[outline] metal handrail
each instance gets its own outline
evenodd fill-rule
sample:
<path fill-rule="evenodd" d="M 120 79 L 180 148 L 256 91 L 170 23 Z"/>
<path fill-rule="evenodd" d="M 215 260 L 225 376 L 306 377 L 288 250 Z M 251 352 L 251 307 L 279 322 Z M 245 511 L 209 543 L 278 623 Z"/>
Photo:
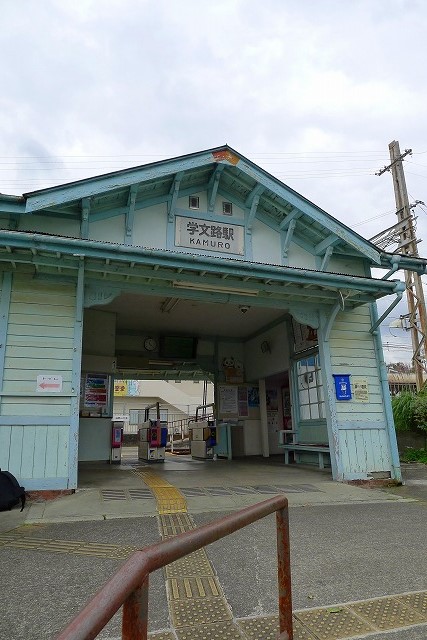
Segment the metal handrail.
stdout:
<path fill-rule="evenodd" d="M 289 534 L 288 501 L 284 496 L 277 496 L 246 508 L 205 525 L 137 551 L 127 560 L 65 629 L 57 636 L 57 640 L 93 640 L 123 604 L 122 627 L 122 640 L 146 640 L 148 633 L 148 592 L 149 574 L 156 570 L 232 533 L 276 511 L 278 574 L 279 622 L 281 640 L 293 640 Z"/>
<path fill-rule="evenodd" d="M 198 415 L 199 409 L 203 409 L 203 418 L 205 418 L 207 414 L 206 415 L 206 410 L 208 407 L 212 407 L 212 411 L 210 415 L 215 415 L 215 403 L 208 403 L 210 404 L 199 405 L 196 409 L 195 421 L 197 422 L 198 420 Z"/>
<path fill-rule="evenodd" d="M 160 421 L 160 404 L 161 403 L 157 402 L 152 404 L 145 407 L 144 416 L 144 421 L 147 422 L 149 418 L 149 410 L 155 407 L 156 409 L 156 416 L 158 421 Z"/>

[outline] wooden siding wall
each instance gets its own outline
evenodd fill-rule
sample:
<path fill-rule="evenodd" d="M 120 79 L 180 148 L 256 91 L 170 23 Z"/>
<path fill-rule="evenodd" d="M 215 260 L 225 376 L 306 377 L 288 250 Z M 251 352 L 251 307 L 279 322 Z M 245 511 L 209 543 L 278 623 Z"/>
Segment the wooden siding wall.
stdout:
<path fill-rule="evenodd" d="M 351 401 L 335 401 L 338 426 L 338 445 L 345 478 L 350 479 L 360 478 L 362 473 L 391 471 L 391 455 L 381 383 L 378 367 L 374 338 L 369 332 L 371 324 L 370 308 L 366 305 L 351 312 L 339 312 L 330 335 L 330 348 L 332 373 L 351 374 L 351 381 L 356 377 L 365 378 L 368 382 L 369 402 L 358 401 L 353 397 Z"/>
<path fill-rule="evenodd" d="M 73 349 L 76 297 L 74 286 L 36 282 L 30 278 L 15 276 L 12 282 L 7 321 L 7 329 L 0 411 L 0 467 L 9 470 L 20 479 L 26 488 L 66 488 L 69 476 L 69 452 L 71 401 L 76 392 L 72 392 Z M 37 392 L 37 375 L 60 375 L 63 380 L 62 393 Z"/>

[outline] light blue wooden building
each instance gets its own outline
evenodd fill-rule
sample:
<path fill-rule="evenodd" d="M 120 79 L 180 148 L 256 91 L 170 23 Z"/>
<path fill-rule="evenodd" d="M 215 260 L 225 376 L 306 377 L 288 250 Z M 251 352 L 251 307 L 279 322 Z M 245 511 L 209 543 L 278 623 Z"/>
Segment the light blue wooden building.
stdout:
<path fill-rule="evenodd" d="M 17 196 L 0 195 L 1 310 L 0 315 L 0 467 L 14 473 L 29 490 L 64 490 L 78 487 L 78 461 L 109 460 L 112 408 L 111 385 L 114 378 L 202 379 L 207 376 L 216 382 L 217 419 L 231 424 L 233 455 L 294 455 L 299 462 L 330 464 L 333 477 L 340 481 L 401 477 L 380 336 L 376 300 L 389 295 L 385 317 L 402 296 L 404 285 L 392 276 L 400 267 L 425 272 L 427 261 L 385 253 L 234 150 L 226 146 Z M 282 430 L 288 430 L 288 450 L 277 444 Z M 371 268 L 383 269 L 381 278 L 372 277 Z"/>

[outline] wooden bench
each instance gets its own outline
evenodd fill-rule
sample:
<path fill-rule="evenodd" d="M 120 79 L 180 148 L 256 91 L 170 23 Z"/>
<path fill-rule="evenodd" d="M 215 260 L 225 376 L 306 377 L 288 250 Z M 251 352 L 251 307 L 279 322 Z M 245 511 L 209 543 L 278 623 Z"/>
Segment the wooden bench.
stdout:
<path fill-rule="evenodd" d="M 294 451 L 295 464 L 299 462 L 299 453 L 309 452 L 308 453 L 314 452 L 318 454 L 318 460 L 319 468 L 324 469 L 325 467 L 325 455 L 330 453 L 329 446 L 325 444 L 305 443 L 298 443 L 294 441 L 297 435 L 297 430 L 288 429 L 288 430 L 279 430 L 279 447 L 284 449 L 285 464 L 289 464 L 289 451 Z"/>
<path fill-rule="evenodd" d="M 287 444 L 280 444 L 279 446 L 284 449 L 285 464 L 289 464 L 289 451 L 293 451 L 295 458 L 295 463 L 299 463 L 299 453 L 309 452 L 313 452 L 318 453 L 318 462 L 320 470 L 325 468 L 325 455 L 329 455 L 329 447 L 326 445 L 305 444 L 291 443 Z"/>

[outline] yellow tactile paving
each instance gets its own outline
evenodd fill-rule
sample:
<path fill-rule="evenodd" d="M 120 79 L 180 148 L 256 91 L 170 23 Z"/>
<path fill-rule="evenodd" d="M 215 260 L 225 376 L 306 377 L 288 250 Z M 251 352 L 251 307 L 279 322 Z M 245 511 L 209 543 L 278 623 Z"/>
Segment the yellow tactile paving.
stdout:
<path fill-rule="evenodd" d="M 237 624 L 234 621 L 229 620 L 201 626 L 189 627 L 181 627 L 176 630 L 176 635 L 179 640 L 247 640 L 247 637 L 243 635 Z M 263 636 L 257 636 L 257 640 L 261 639 L 266 640 L 267 636 L 261 635 Z"/>
<path fill-rule="evenodd" d="M 23 550 L 34 550 L 48 552 L 52 552 L 115 559 L 125 559 L 137 550 L 137 547 L 131 546 L 125 546 L 97 543 L 92 543 L 84 541 L 76 541 L 49 539 L 31 537 L 13 533 L 14 534 L 0 534 L 0 547 L 5 547 Z"/>
<path fill-rule="evenodd" d="M 181 492 L 175 487 L 156 473 L 148 471 L 135 471 L 136 475 L 142 478 L 153 494 L 156 499 L 157 505 L 157 510 L 160 515 L 162 514 L 185 513 L 187 512 L 187 503 L 185 498 Z"/>
<path fill-rule="evenodd" d="M 219 583 L 214 574 L 213 568 L 204 549 L 200 549 L 165 567 L 168 606 L 172 623 L 177 630 L 183 632 L 178 637 L 185 638 L 220 638 L 227 637 L 231 638 L 242 637 L 238 628 L 232 621 L 232 613 Z M 194 521 L 189 514 L 159 515 L 159 526 L 161 537 L 166 538 L 190 530 L 195 527 Z M 217 625 L 223 625 L 226 621 L 230 627 L 227 632 Z M 211 632 L 206 636 L 208 626 Z"/>
<path fill-rule="evenodd" d="M 357 616 L 346 607 L 331 607 L 327 609 L 323 609 L 299 612 L 295 614 L 298 620 L 320 640 L 337 640 L 343 638 L 367 634 L 375 630 L 372 625 Z"/>
<path fill-rule="evenodd" d="M 214 576 L 195 576 L 194 577 L 178 578 L 174 578 L 167 580 L 168 597 L 172 600 L 178 600 L 199 599 L 216 597 L 220 597 L 221 593 L 221 588 Z"/>
<path fill-rule="evenodd" d="M 234 620 L 218 579 L 204 549 L 201 549 L 165 567 L 168 603 L 175 630 L 167 630 L 148 635 L 155 640 L 196 640 L 211 640 L 224 638 L 248 640 L 276 640 L 278 625 L 277 616 L 255 617 Z M 347 638 L 369 637 L 384 631 L 417 625 L 425 625 L 427 634 L 427 591 L 400 594 L 314 609 L 306 609 L 294 612 L 294 640 L 343 640 Z M 28 531 L 24 530 L 0 534 L 0 548 L 61 553 L 119 560 L 125 559 L 137 549 L 132 546 L 124 546 L 83 541 L 48 539 L 25 535 Z M 190 514 L 158 515 L 161 536 L 166 538 L 195 527 Z"/>
<path fill-rule="evenodd" d="M 409 606 L 406 606 L 395 597 L 386 597 L 388 598 L 375 599 L 350 605 L 351 609 L 366 620 L 377 629 L 381 631 L 401 627 L 415 625 L 415 624 L 425 622 L 426 618 L 419 612 Z"/>
<path fill-rule="evenodd" d="M 168 605 L 175 632 L 180 640 L 203 638 L 207 640 L 224 637 L 254 640 L 262 635 L 263 639 L 277 638 L 278 617 L 257 617 L 235 621 L 220 584 L 204 549 L 201 549 L 165 567 Z M 340 640 L 351 637 L 368 636 L 382 630 L 418 624 L 426 621 L 427 593 L 373 599 L 366 601 L 302 611 L 294 613 L 294 640 Z M 168 482 L 153 472 L 138 472 L 156 498 L 160 533 L 163 539 L 178 535 L 195 527 L 194 522 L 187 510 L 184 496 Z"/>
<path fill-rule="evenodd" d="M 422 592 L 420 593 L 414 593 L 403 595 L 398 597 L 399 601 L 403 603 L 403 604 L 416 610 L 421 617 L 427 622 L 427 592 Z"/>
<path fill-rule="evenodd" d="M 157 501 L 157 509 L 159 514 L 187 513 L 187 504 L 185 498 L 178 490 L 171 486 L 169 487 L 160 487 L 156 486 L 150 488 Z"/>
<path fill-rule="evenodd" d="M 148 471 L 137 471 L 136 474 L 140 476 L 149 487 L 151 488 L 155 486 L 160 487 L 169 487 L 173 486 L 159 475 L 154 472 Z"/>
<path fill-rule="evenodd" d="M 162 538 L 174 536 L 194 528 L 194 525 L 188 513 L 178 513 L 174 514 L 164 514 L 159 516 L 161 531 Z"/>

